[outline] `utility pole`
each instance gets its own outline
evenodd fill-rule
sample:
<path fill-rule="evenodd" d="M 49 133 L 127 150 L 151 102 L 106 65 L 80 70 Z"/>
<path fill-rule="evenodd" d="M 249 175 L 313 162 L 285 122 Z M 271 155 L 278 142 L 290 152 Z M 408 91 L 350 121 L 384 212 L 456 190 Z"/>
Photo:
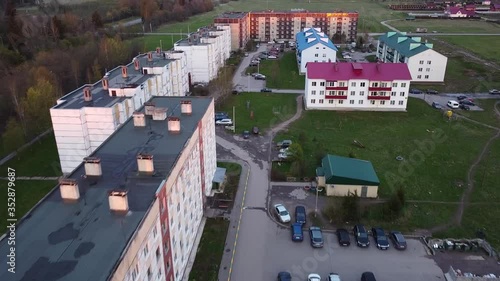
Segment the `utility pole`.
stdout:
<path fill-rule="evenodd" d="M 162 47 L 162 40 L 160 38 L 160 50 L 162 51 L 163 50 Z"/>
<path fill-rule="evenodd" d="M 233 133 L 235 133 L 235 127 L 236 129 L 235 125 L 236 127 L 235 112 L 235 106 L 233 106 Z"/>

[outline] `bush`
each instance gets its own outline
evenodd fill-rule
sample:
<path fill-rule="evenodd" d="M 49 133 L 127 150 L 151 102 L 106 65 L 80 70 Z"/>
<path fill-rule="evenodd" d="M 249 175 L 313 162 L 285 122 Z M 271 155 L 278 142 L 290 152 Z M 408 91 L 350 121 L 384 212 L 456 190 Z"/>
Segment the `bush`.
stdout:
<path fill-rule="evenodd" d="M 359 198 L 356 192 L 349 194 L 349 195 L 342 198 L 340 214 L 344 222 L 351 221 L 359 221 L 360 217 L 360 213 Z"/>
<path fill-rule="evenodd" d="M 271 173 L 271 180 L 274 181 L 286 181 L 286 175 L 282 172 L 276 169 L 277 168 L 272 168 Z"/>

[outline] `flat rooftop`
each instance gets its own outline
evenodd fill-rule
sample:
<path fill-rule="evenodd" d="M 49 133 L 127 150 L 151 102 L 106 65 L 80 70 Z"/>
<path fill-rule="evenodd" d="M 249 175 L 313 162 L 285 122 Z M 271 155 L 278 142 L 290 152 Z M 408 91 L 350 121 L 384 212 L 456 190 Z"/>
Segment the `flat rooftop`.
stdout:
<path fill-rule="evenodd" d="M 217 15 L 217 19 L 226 19 L 224 18 L 235 19 L 242 18 L 246 16 L 247 16 L 248 12 L 227 12 L 222 14 L 218 16 Z"/>
<path fill-rule="evenodd" d="M 158 107 L 166 107 L 168 116 L 180 117 L 181 132 L 173 135 L 167 131 L 167 120 L 155 121 L 148 119 L 147 127 L 135 127 L 131 118 L 117 131 L 95 152 L 91 156 L 100 157 L 103 175 L 100 179 L 85 177 L 84 165 L 80 165 L 68 178 L 75 179 L 78 183 L 81 196 L 77 203 L 63 203 L 58 187 L 50 193 L 22 220 L 18 222 L 16 233 L 16 255 L 17 261 L 15 274 L 8 272 L 6 262 L 0 263 L 0 281 L 105 281 L 113 271 L 128 242 L 153 203 L 156 193 L 163 180 L 168 177 L 186 143 L 191 137 L 199 122 L 212 102 L 212 98 L 198 97 L 156 97 L 151 100 Z M 110 212 L 107 193 L 113 189 L 128 190 L 128 197 L 130 212 L 126 215 L 117 215 Z M 136 157 L 140 152 L 154 155 L 155 175 L 147 176 L 138 174 Z M 181 115 L 180 103 L 184 99 L 192 102 L 192 115 Z M 5 239 L 0 242 L 0 253 L 7 253 L 10 246 Z"/>
<path fill-rule="evenodd" d="M 117 103 L 121 102 L 128 97 L 113 97 L 109 95 L 109 91 L 103 89 L 101 80 L 92 85 L 92 91 L 91 89 L 93 100 L 87 103 L 84 99 L 83 92 L 85 87 L 91 85 L 86 85 L 79 88 L 58 99 L 66 101 L 54 106 L 55 109 L 80 109 L 84 107 L 111 107 Z M 135 70 L 133 62 L 126 65 L 127 68 L 128 78 L 124 79 L 121 75 L 121 67 L 117 67 L 107 73 L 109 80 L 109 88 L 133 88 L 137 87 L 155 75 L 148 74 L 144 75 L 140 70 Z M 174 60 L 165 58 L 161 55 L 153 52 L 153 59 L 150 63 L 147 58 L 147 54 L 142 54 L 136 57 L 140 63 L 140 67 L 157 67 L 164 66 Z"/>

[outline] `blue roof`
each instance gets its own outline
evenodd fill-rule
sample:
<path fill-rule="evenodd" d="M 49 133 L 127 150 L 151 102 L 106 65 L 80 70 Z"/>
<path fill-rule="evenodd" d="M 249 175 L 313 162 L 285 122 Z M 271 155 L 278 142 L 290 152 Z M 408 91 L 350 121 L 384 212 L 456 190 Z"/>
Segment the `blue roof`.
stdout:
<path fill-rule="evenodd" d="M 421 41 L 421 37 L 413 37 L 406 35 L 406 33 L 391 32 L 387 32 L 379 37 L 379 41 L 384 43 L 390 48 L 394 49 L 399 53 L 406 57 L 410 57 L 417 54 L 427 50 L 433 48 L 433 44 L 424 42 Z"/>
<path fill-rule="evenodd" d="M 320 28 L 305 28 L 304 30 L 296 34 L 297 50 L 300 52 L 319 43 L 320 43 L 336 51 L 338 51 L 337 47 L 333 43 L 328 36 L 328 35 L 323 32 L 322 33 Z"/>

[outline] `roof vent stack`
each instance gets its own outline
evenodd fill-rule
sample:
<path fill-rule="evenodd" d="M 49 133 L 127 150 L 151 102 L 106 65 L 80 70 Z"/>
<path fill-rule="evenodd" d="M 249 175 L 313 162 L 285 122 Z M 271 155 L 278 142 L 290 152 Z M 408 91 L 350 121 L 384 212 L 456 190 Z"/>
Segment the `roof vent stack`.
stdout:
<path fill-rule="evenodd" d="M 140 61 L 136 58 L 135 57 L 133 61 L 134 63 L 134 69 L 137 71 L 141 70 L 140 69 Z"/>
<path fill-rule="evenodd" d="M 93 97 L 92 99 L 91 87 L 90 86 L 86 86 L 86 88 L 85 86 L 83 90 L 84 96 L 84 98 L 85 102 L 89 102 L 92 101 Z"/>
<path fill-rule="evenodd" d="M 137 157 L 137 161 L 138 169 L 139 173 L 152 174 L 154 173 L 154 168 L 153 155 L 147 154 L 139 154 Z"/>
<path fill-rule="evenodd" d="M 97 157 L 86 157 L 85 159 L 84 157 L 85 167 L 85 172 L 86 176 L 93 176 L 98 177 L 102 176 L 101 160 Z"/>
<path fill-rule="evenodd" d="M 102 84 L 103 90 L 108 90 L 109 88 L 109 77 L 110 76 L 106 75 L 102 78 Z"/>
<path fill-rule="evenodd" d="M 159 47 L 156 48 L 156 53 L 159 54 L 161 53 L 161 48 Z"/>
<path fill-rule="evenodd" d="M 148 62 L 152 62 L 153 60 L 153 53 L 152 52 L 148 52 L 147 58 Z"/>
<path fill-rule="evenodd" d="M 61 179 L 59 182 L 60 186 L 59 186 L 61 198 L 66 201 L 66 200 L 71 201 L 76 201 L 80 198 L 80 194 L 78 184 L 76 180 L 72 179 Z"/>
<path fill-rule="evenodd" d="M 151 102 L 147 102 L 143 105 L 145 105 L 145 115 L 150 116 L 152 116 L 154 112 L 155 108 L 155 104 Z"/>
<path fill-rule="evenodd" d="M 152 119 L 157 121 L 161 121 L 166 119 L 167 117 L 167 108 L 155 108 L 152 117 Z"/>
<path fill-rule="evenodd" d="M 180 123 L 180 118 L 176 117 L 168 117 L 168 131 L 172 133 L 179 133 L 181 128 Z"/>
<path fill-rule="evenodd" d="M 145 127 L 146 125 L 146 123 L 145 114 L 141 112 L 134 112 L 133 115 L 133 119 L 134 127 Z"/>
<path fill-rule="evenodd" d="M 121 66 L 121 68 L 122 78 L 127 79 L 128 77 L 128 71 L 127 66 Z"/>
<path fill-rule="evenodd" d="M 108 192 L 108 200 L 110 208 L 110 212 L 111 211 L 122 213 L 126 213 L 129 211 L 128 196 L 128 191 L 122 190 L 112 190 Z"/>
<path fill-rule="evenodd" d="M 192 113 L 192 102 L 188 100 L 185 100 L 181 101 L 181 113 L 187 115 L 191 115 Z"/>

